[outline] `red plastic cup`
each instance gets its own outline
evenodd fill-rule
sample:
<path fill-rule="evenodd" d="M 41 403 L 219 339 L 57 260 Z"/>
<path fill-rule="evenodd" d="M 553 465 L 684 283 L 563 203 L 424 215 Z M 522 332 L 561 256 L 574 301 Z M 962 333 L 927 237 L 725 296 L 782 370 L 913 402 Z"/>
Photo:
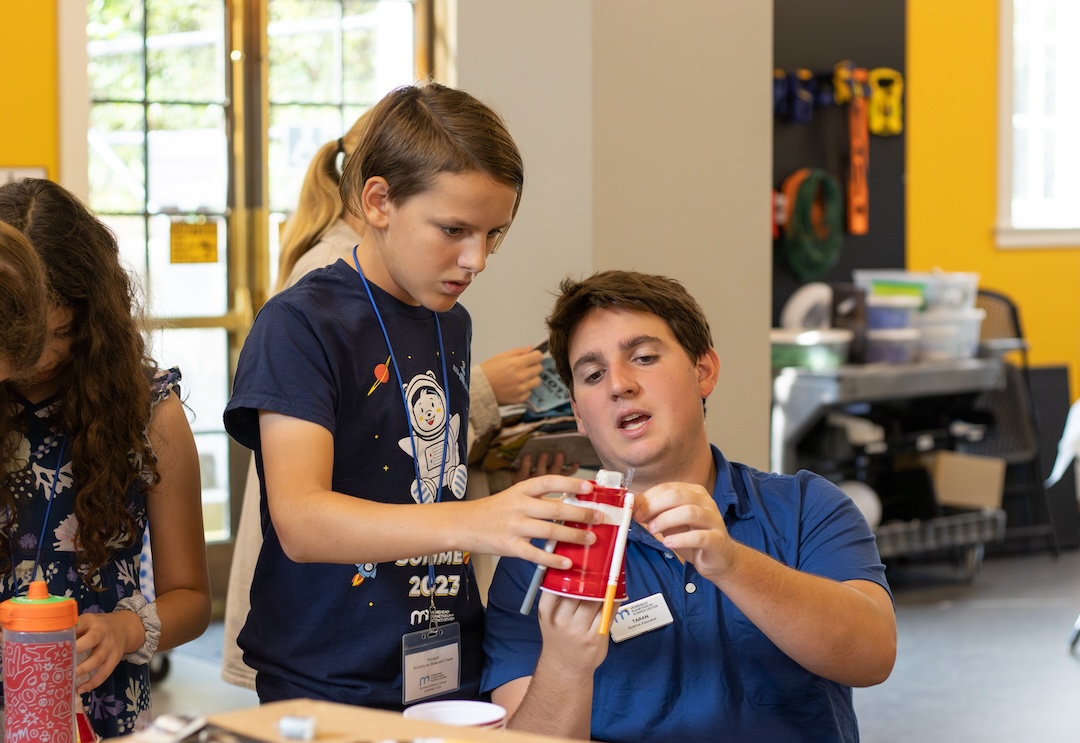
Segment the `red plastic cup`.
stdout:
<path fill-rule="evenodd" d="M 559 542 L 552 552 L 572 559 L 571 568 L 563 570 L 548 567 L 540 589 L 579 599 L 604 601 L 619 525 L 617 520 L 607 518 L 605 523 L 591 525 L 568 521 L 565 525 L 596 533 L 596 540 L 591 546 Z M 617 508 L 623 508 L 627 490 L 623 488 L 594 486 L 593 492 L 575 496 L 579 502 L 603 504 Z M 626 599 L 625 578 L 625 560 L 620 567 L 615 599 L 621 601 Z"/>

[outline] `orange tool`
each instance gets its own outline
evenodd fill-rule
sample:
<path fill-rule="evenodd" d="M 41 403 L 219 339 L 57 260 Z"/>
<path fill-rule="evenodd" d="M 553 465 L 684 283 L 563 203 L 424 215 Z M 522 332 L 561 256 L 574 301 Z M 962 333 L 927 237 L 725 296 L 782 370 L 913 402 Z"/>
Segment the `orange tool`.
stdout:
<path fill-rule="evenodd" d="M 863 235 L 868 233 L 869 201 L 867 176 L 869 163 L 869 135 L 867 114 L 868 74 L 866 68 L 853 68 L 850 75 L 849 126 L 850 150 L 849 175 L 847 186 L 847 211 L 848 233 L 855 235 Z"/>

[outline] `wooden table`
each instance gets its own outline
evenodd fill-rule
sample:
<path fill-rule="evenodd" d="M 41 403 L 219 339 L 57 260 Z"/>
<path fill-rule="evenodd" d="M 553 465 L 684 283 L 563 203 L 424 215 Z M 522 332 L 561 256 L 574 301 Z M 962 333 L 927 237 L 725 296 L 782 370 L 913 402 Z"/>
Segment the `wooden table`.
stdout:
<path fill-rule="evenodd" d="M 413 741 L 420 738 L 440 740 L 446 743 L 483 743 L 487 741 L 506 743 L 550 743 L 566 739 L 524 733 L 508 730 L 491 730 L 450 726 L 438 723 L 406 719 L 399 713 L 320 701 L 299 699 L 271 703 L 254 708 L 209 715 L 208 719 L 211 724 L 235 733 L 269 743 L 296 743 L 296 741 L 280 737 L 277 722 L 284 716 L 314 717 L 316 721 L 315 743 L 380 743 L 384 741 Z"/>

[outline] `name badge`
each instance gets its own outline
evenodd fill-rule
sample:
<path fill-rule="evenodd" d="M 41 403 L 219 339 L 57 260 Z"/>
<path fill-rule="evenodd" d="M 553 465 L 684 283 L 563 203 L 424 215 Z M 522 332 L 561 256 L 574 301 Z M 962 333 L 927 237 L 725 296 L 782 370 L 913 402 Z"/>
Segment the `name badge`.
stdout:
<path fill-rule="evenodd" d="M 673 617 L 662 593 L 657 593 L 642 599 L 620 606 L 615 615 L 610 634 L 613 640 L 617 643 L 673 623 Z"/>
<path fill-rule="evenodd" d="M 403 653 L 403 678 L 402 701 L 406 704 L 439 695 L 457 691 L 460 684 L 460 629 L 458 623 L 451 623 L 404 635 L 402 639 Z"/>

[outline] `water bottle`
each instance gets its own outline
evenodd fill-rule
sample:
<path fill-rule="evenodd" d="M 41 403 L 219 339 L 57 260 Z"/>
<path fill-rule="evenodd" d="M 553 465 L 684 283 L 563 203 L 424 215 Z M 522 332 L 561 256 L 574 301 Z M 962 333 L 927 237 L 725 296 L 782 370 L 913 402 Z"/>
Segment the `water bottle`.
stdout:
<path fill-rule="evenodd" d="M 3 627 L 3 679 L 5 724 L 4 743 L 76 743 L 75 712 L 75 645 L 78 611 L 75 599 L 50 596 L 45 581 L 35 581 L 30 584 L 27 595 L 9 599 L 0 604 L 0 623 Z"/>

